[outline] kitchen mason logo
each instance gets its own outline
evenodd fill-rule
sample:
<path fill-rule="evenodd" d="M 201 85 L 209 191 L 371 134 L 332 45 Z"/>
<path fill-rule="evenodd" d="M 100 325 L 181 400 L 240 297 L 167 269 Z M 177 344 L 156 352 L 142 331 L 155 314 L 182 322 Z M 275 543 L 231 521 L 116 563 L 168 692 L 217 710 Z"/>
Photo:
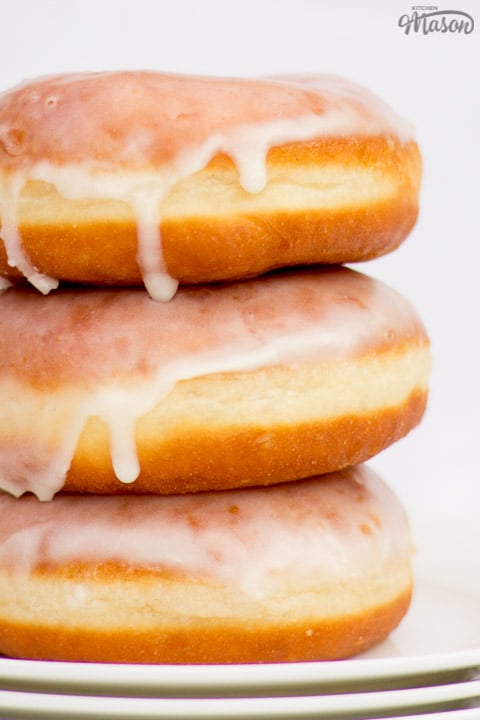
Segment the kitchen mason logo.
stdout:
<path fill-rule="evenodd" d="M 406 36 L 412 33 L 419 33 L 425 35 L 433 33 L 469 35 L 473 32 L 475 23 L 473 17 L 464 11 L 456 10 L 439 10 L 437 6 L 411 6 L 412 13 L 402 15 L 398 21 L 398 25 L 404 32 Z"/>

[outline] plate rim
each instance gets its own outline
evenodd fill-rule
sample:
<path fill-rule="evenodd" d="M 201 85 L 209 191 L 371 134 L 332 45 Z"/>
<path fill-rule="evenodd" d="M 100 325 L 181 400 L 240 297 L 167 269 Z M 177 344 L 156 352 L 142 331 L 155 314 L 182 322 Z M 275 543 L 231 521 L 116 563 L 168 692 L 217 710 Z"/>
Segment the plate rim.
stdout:
<path fill-rule="evenodd" d="M 441 703 L 457 703 L 480 697 L 480 680 L 436 686 L 385 691 L 361 692 L 330 695 L 319 695 L 276 697 L 233 697 L 197 698 L 193 697 L 175 698 L 170 697 L 156 698 L 84 695 L 75 699 L 75 709 L 72 708 L 72 696 L 67 694 L 27 693 L 0 690 L 0 710 L 23 709 L 38 711 L 68 712 L 74 718 L 103 716 L 104 712 L 112 713 L 121 708 L 120 717 L 129 717 L 130 710 L 140 717 L 152 717 L 150 711 L 165 712 L 167 716 L 209 718 L 225 718 L 231 712 L 237 717 L 250 717 L 252 711 L 266 717 L 274 716 L 279 718 L 310 717 L 313 711 L 320 717 L 328 717 L 325 713 L 347 713 L 353 710 L 362 712 L 379 711 L 402 711 L 433 707 Z"/>
<path fill-rule="evenodd" d="M 280 684 L 285 690 L 293 686 L 314 686 L 320 688 L 329 684 L 406 677 L 419 674 L 426 675 L 471 670 L 480 672 L 480 648 L 439 654 L 435 653 L 408 657 L 359 659 L 337 661 L 294 663 L 229 665 L 150 665 L 88 663 L 30 660 L 0 657 L 0 688 L 5 681 L 21 681 L 25 686 L 30 683 L 52 685 L 59 688 L 87 685 L 92 688 L 122 685 L 126 693 L 130 687 L 181 689 L 192 687 L 203 689 L 269 687 Z"/>

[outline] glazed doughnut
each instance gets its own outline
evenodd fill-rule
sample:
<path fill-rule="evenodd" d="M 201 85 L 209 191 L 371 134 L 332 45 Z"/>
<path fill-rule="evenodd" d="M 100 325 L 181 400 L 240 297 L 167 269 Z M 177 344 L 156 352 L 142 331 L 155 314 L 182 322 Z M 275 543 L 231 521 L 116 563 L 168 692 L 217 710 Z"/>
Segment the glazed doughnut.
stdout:
<path fill-rule="evenodd" d="M 410 537 L 403 509 L 390 489 L 369 469 L 359 466 L 323 477 L 270 487 L 176 496 L 120 496 L 58 495 L 49 503 L 41 503 L 31 495 L 18 499 L 0 493 L 0 653 L 28 658 L 91 661 L 177 663 L 211 663 L 287 661 L 342 658 L 355 654 L 385 638 L 405 614 L 411 594 Z"/>
<path fill-rule="evenodd" d="M 345 268 L 278 271 L 260 278 L 221 285 L 182 288 L 169 303 L 156 303 L 141 289 L 64 288 L 45 297 L 30 288 L 10 287 L 0 298 L 0 408 L 0 487 L 18 496 L 29 490 L 45 501 L 61 489 L 99 493 L 179 493 L 275 483 L 312 476 L 362 462 L 407 433 L 421 419 L 425 406 L 430 363 L 429 344 L 422 324 L 412 306 L 395 291 L 364 275 Z"/>
<path fill-rule="evenodd" d="M 332 76 L 297 76 L 246 80 L 178 76 L 151 72 L 108 72 L 54 76 L 29 82 L 0 95 L 0 276 L 12 280 L 24 276 L 45 294 L 61 280 L 92 284 L 145 285 L 154 299 L 170 299 L 178 284 L 242 278 L 289 265 L 351 262 L 373 258 L 397 247 L 416 222 L 421 159 L 409 126 L 376 97 L 352 83 Z"/>

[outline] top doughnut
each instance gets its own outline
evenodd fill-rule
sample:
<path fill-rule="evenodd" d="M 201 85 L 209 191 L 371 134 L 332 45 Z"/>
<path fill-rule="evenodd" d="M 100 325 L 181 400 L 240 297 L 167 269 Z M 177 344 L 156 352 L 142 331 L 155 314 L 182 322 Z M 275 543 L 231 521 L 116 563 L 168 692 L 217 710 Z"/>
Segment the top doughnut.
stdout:
<path fill-rule="evenodd" d="M 61 280 L 85 283 L 146 286 L 153 298 L 166 301 L 175 293 L 178 283 L 196 283 L 252 276 L 277 267 L 300 264 L 353 262 L 372 258 L 393 250 L 407 235 L 417 218 L 421 160 L 409 126 L 380 100 L 359 86 L 332 76 L 297 76 L 257 79 L 226 79 L 179 76 L 146 71 L 59 75 L 28 82 L 0 95 L 0 283 L 24 277 L 45 294 Z"/>

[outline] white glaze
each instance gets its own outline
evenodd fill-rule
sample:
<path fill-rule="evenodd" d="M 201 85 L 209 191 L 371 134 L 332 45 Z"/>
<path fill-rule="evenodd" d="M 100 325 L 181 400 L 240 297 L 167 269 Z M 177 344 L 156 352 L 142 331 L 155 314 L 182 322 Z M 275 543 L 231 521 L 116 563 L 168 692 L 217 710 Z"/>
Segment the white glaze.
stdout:
<path fill-rule="evenodd" d="M 58 287 L 58 281 L 38 272 L 32 264 L 24 251 L 17 223 L 17 210 L 21 190 L 25 182 L 24 173 L 16 173 L 5 182 L 0 201 L 1 236 L 4 241 L 9 265 L 20 270 L 32 285 L 45 294 Z"/>
<path fill-rule="evenodd" d="M 162 201 L 176 183 L 202 169 L 220 152 L 230 156 L 238 169 L 240 184 L 249 193 L 260 193 L 267 182 L 265 161 L 269 149 L 275 145 L 318 137 L 391 133 L 404 140 L 411 136 L 411 128 L 386 105 L 362 88 L 340 79 L 329 76 L 293 77 L 258 81 L 258 91 L 268 90 L 266 109 L 255 122 L 247 122 L 242 94 L 252 94 L 252 112 L 260 113 L 255 106 L 255 81 L 233 81 L 235 98 L 239 103 L 239 117 L 228 117 L 229 109 L 208 123 L 208 105 L 199 121 L 200 127 L 193 140 L 164 151 L 165 159 L 155 163 L 154 173 L 138 166 L 152 164 L 152 149 L 158 141 L 151 126 L 128 127 L 125 131 L 125 141 L 113 156 L 97 160 L 94 154 L 73 162 L 42 157 L 31 159 L 22 155 L 22 141 L 16 139 L 18 120 L 0 123 L 0 142 L 9 157 L 9 171 L 5 175 L 3 193 L 6 203 L 2 211 L 2 234 L 10 265 L 19 269 L 37 289 L 46 294 L 57 285 L 55 279 L 44 276 L 35 269 L 23 251 L 17 225 L 17 209 L 21 191 L 28 180 L 43 180 L 50 183 L 66 198 L 99 198 L 123 200 L 133 209 L 137 223 L 138 261 L 145 284 L 151 296 L 158 300 L 168 300 L 174 295 L 178 282 L 168 274 L 163 260 L 160 228 Z M 71 117 L 69 126 L 62 95 L 68 82 L 88 82 L 96 76 L 67 75 L 64 80 L 52 77 L 52 90 L 32 91 L 28 99 L 27 113 L 39 122 L 49 123 L 58 115 L 58 127 L 48 125 L 53 131 L 74 135 L 75 114 Z M 320 112 L 310 112 L 305 101 L 305 91 L 318 95 L 323 104 Z M 102 117 L 97 118 L 83 117 L 78 121 L 90 124 L 86 136 L 91 142 L 97 120 L 100 143 Z M 298 109 L 291 105 L 290 94 L 299 92 Z M 205 93 L 212 92 L 220 81 L 212 80 L 210 89 L 204 79 Z M 175 77 L 157 75 L 160 80 L 175 83 Z M 69 149 L 68 141 L 59 135 L 59 144 Z M 124 100 L 127 90 L 120 88 L 118 98 Z M 183 106 L 176 110 L 174 105 L 171 114 L 186 112 Z M 108 74 L 98 74 L 99 82 L 103 81 Z M 106 144 L 112 140 L 107 133 Z M 134 73 L 124 74 L 130 79 Z"/>
<path fill-rule="evenodd" d="M 7 280 L 6 278 L 0 277 L 0 293 L 4 292 L 7 289 L 12 286 L 12 283 Z"/>
<path fill-rule="evenodd" d="M 273 487 L 180 496 L 58 496 L 50 503 L 40 503 L 30 496 L 15 500 L 0 493 L 0 567 L 27 575 L 42 565 L 61 567 L 80 561 L 94 566 L 111 563 L 181 574 L 226 583 L 253 597 L 261 597 L 278 576 L 283 587 L 305 587 L 350 580 L 355 577 L 378 573 L 390 563 L 405 562 L 410 554 L 410 539 L 406 516 L 398 500 L 386 484 L 364 465 L 311 480 Z"/>

